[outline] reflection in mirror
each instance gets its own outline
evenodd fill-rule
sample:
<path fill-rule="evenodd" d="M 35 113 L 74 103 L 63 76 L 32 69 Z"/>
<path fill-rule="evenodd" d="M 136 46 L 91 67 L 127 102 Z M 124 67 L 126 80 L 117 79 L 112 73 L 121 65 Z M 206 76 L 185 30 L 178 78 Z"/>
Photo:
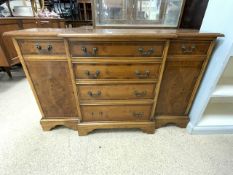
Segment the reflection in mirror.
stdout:
<path fill-rule="evenodd" d="M 145 26 L 164 27 L 177 27 L 178 25 L 184 0 L 95 0 L 95 4 L 96 10 L 95 9 L 96 22 L 96 26 L 102 26 L 100 25 L 107 26 L 131 26 L 136 27 L 141 25 Z"/>
<path fill-rule="evenodd" d="M 166 11 L 164 24 L 169 25 L 175 25 L 173 26 L 178 25 L 180 13 L 181 11 L 183 1 L 181 0 L 168 0 L 167 7 Z"/>
<path fill-rule="evenodd" d="M 162 0 L 137 0 L 137 14 L 136 19 L 139 20 L 159 20 L 160 13 L 161 1 Z"/>
<path fill-rule="evenodd" d="M 99 12 L 102 19 L 109 19 L 114 20 L 112 19 L 118 20 L 122 20 L 126 18 L 126 9 L 127 1 L 123 0 L 117 0 L 119 1 L 111 0 L 102 0 L 102 3 L 99 4 L 100 8 L 99 6 L 100 11 Z"/>

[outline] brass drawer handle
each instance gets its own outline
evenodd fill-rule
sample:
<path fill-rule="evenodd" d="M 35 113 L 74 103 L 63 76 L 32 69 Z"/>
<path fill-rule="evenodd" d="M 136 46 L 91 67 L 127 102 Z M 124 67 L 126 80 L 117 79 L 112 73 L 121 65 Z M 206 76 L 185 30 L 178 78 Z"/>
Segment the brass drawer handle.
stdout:
<path fill-rule="evenodd" d="M 86 47 L 82 47 L 81 49 L 83 52 L 83 56 L 87 56 L 85 57 L 90 56 L 96 56 L 97 54 L 98 48 L 95 47 L 91 50 L 93 51 L 92 54 L 89 54 Z"/>
<path fill-rule="evenodd" d="M 136 70 L 135 73 L 135 74 L 137 77 L 138 78 L 144 79 L 145 78 L 149 78 L 150 72 L 151 71 L 146 71 L 143 73 L 139 72 L 141 71 Z"/>
<path fill-rule="evenodd" d="M 144 116 L 144 112 L 133 112 L 133 116 L 137 118 L 142 118 Z"/>
<path fill-rule="evenodd" d="M 91 55 L 96 56 L 97 54 L 98 48 L 93 48 L 93 54 Z"/>
<path fill-rule="evenodd" d="M 183 44 L 181 48 L 183 53 L 193 53 L 195 51 L 196 47 L 195 45 L 190 46 L 190 47 L 184 45 Z"/>
<path fill-rule="evenodd" d="M 101 91 L 97 91 L 97 93 L 94 93 L 90 91 L 88 91 L 88 95 L 91 97 L 97 97 L 101 96 Z"/>
<path fill-rule="evenodd" d="M 142 97 L 146 96 L 147 92 L 148 91 L 137 92 L 139 91 L 134 91 L 134 95 L 137 97 Z"/>
<path fill-rule="evenodd" d="M 149 56 L 153 54 L 154 52 L 154 48 L 149 48 L 148 51 L 144 51 L 144 49 L 143 48 L 139 48 L 138 50 L 141 55 L 144 56 Z"/>
<path fill-rule="evenodd" d="M 38 43 L 36 44 L 35 45 L 35 46 L 39 52 L 42 48 Z"/>
<path fill-rule="evenodd" d="M 51 44 L 48 44 L 47 49 L 43 49 L 41 45 L 38 44 L 40 43 L 36 43 L 35 46 L 39 53 L 40 52 L 51 52 L 53 48 Z"/>
<path fill-rule="evenodd" d="M 99 69 L 98 71 L 97 69 L 96 72 L 92 74 L 92 73 L 89 72 L 91 71 L 85 71 L 85 74 L 89 77 L 87 78 L 93 79 L 97 79 L 99 77 L 100 73 Z"/>
<path fill-rule="evenodd" d="M 87 48 L 86 47 L 82 47 L 81 49 L 84 53 L 85 57 L 87 54 Z"/>
<path fill-rule="evenodd" d="M 53 48 L 51 44 L 50 43 L 47 47 L 47 49 L 49 52 L 52 51 Z"/>

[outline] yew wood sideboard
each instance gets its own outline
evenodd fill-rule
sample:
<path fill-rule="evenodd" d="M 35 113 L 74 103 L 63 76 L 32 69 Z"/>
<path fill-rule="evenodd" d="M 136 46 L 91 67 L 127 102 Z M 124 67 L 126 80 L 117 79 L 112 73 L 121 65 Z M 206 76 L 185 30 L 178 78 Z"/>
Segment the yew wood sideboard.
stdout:
<path fill-rule="evenodd" d="M 41 124 L 42 128 L 46 131 L 51 129 L 58 125 L 63 125 L 78 131 L 80 135 L 85 135 L 96 129 L 119 128 L 138 128 L 147 133 L 154 133 L 155 129 L 168 124 L 175 124 L 180 127 L 186 127 L 187 123 L 189 119 L 188 115 L 205 70 L 215 45 L 215 40 L 223 35 L 216 33 L 201 33 L 197 31 L 190 30 L 156 29 L 93 29 L 87 26 L 86 28 L 68 29 L 30 29 L 18 31 L 8 32 L 4 35 L 13 36 L 13 41 L 21 62 L 42 115 Z"/>

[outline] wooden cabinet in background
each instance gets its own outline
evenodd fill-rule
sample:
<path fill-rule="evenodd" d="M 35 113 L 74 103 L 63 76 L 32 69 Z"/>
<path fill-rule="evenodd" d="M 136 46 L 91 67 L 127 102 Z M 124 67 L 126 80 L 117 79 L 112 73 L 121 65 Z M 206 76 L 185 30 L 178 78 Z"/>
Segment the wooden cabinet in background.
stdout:
<path fill-rule="evenodd" d="M 29 20 L 22 20 L 21 23 L 23 29 L 37 28 L 37 24 L 36 20 L 32 19 L 27 19 Z"/>
<path fill-rule="evenodd" d="M 18 56 L 17 58 L 17 53 L 14 47 L 11 37 L 7 36 L 2 36 L 4 32 L 10 31 L 17 30 L 21 29 L 17 20 L 9 20 L 1 19 L 0 22 L 0 50 L 1 48 L 0 57 L 0 67 L 4 67 L 4 69 L 6 69 L 9 75 L 10 76 L 11 76 L 10 72 L 8 68 L 15 64 L 19 63 Z"/>
<path fill-rule="evenodd" d="M 39 18 L 32 18 L 34 17 L 28 18 L 11 17 L 7 18 L 0 18 L 0 69 L 1 67 L 6 70 L 9 76 L 11 77 L 10 67 L 21 62 L 19 60 L 11 38 L 12 37 L 7 36 L 3 36 L 4 31 L 5 32 L 17 30 L 33 28 L 64 28 L 65 24 L 63 19 Z"/>

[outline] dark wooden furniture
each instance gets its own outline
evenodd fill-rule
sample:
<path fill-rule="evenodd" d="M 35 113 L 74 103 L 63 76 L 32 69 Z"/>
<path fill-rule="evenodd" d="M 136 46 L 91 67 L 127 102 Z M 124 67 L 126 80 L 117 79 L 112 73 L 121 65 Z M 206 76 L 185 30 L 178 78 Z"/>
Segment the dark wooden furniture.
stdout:
<path fill-rule="evenodd" d="M 29 18 L 14 17 L 10 17 L 8 18 L 0 18 L 0 67 L 4 68 L 7 72 L 10 77 L 11 77 L 10 67 L 16 64 L 20 63 L 18 56 L 15 49 L 11 38 L 7 36 L 2 36 L 4 32 L 16 30 L 32 28 L 64 28 L 65 24 L 63 19 L 39 18 L 27 17 Z"/>
<path fill-rule="evenodd" d="M 79 29 L 49 29 L 31 29 L 12 32 L 8 32 L 5 36 L 14 37 L 14 43 L 24 69 L 42 114 L 41 124 L 44 130 L 49 130 L 58 125 L 63 125 L 78 131 L 80 135 L 85 135 L 93 130 L 103 128 L 139 128 L 148 133 L 154 133 L 154 129 L 172 123 L 184 128 L 189 120 L 189 111 L 214 47 L 216 38 L 223 35 L 215 33 L 199 33 L 198 31 L 186 30 L 172 30 L 134 29 L 101 29 L 81 28 Z"/>
<path fill-rule="evenodd" d="M 91 26 L 93 22 L 92 15 L 92 0 L 77 0 L 76 7 L 75 6 L 76 11 L 77 15 L 76 13 L 73 17 L 70 17 L 66 18 L 66 22 L 67 26 L 77 27 L 84 26 Z"/>
<path fill-rule="evenodd" d="M 179 28 L 194 29 L 200 29 L 205 13 L 209 0 L 186 0 L 182 17 L 180 26 L 179 27 Z"/>

